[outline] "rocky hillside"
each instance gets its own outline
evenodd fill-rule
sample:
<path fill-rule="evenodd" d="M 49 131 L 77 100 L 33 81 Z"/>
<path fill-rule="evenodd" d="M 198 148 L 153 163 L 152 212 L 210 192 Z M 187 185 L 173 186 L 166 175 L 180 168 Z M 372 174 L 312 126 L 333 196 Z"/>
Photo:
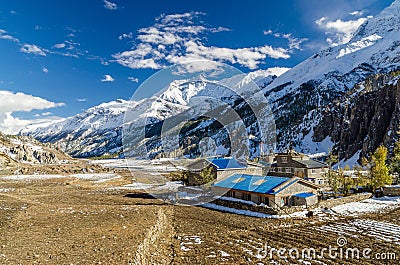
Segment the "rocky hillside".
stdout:
<path fill-rule="evenodd" d="M 334 144 L 334 151 L 337 152 L 342 159 L 350 161 L 356 161 L 374 152 L 379 145 L 383 144 L 388 147 L 390 151 L 393 150 L 394 144 L 399 138 L 400 134 L 400 82 L 398 82 L 400 76 L 400 72 L 392 72 L 388 74 L 379 74 L 368 77 L 367 80 L 356 86 L 343 97 L 328 105 L 322 113 L 322 119 L 314 129 L 314 138 L 316 142 L 321 141 L 328 136 Z"/>
<path fill-rule="evenodd" d="M 330 138 L 314 137 L 313 129 L 319 122 L 325 107 L 335 99 L 339 99 L 361 82 L 371 75 L 387 73 L 399 69 L 400 65 L 400 1 L 398 0 L 375 17 L 367 20 L 355 33 L 348 43 L 323 50 L 298 65 L 276 79 L 264 89 L 265 94 L 270 100 L 275 116 L 278 133 L 279 149 L 286 149 L 291 143 L 300 151 L 309 153 L 326 152 L 333 144 Z M 369 130 L 374 128 L 365 128 Z"/>
<path fill-rule="evenodd" d="M 46 164 L 54 164 L 64 160 L 71 158 L 67 155 L 54 149 L 52 146 L 43 144 L 36 140 L 31 137 L 23 136 L 10 136 L 0 133 L 0 171 L 7 171 L 8 169 L 13 168 L 21 164 L 21 163 L 34 165 L 39 164 L 43 165 Z"/>

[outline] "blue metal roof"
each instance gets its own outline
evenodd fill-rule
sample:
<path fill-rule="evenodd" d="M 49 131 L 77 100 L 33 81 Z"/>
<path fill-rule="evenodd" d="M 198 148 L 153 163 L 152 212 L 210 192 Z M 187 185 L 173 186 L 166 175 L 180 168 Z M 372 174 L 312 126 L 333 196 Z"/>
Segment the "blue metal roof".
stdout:
<path fill-rule="evenodd" d="M 217 167 L 217 169 L 239 169 L 246 168 L 246 166 L 241 164 L 236 160 L 233 158 L 221 158 L 215 157 L 217 158 L 208 158 L 207 161 L 208 161 Z"/>
<path fill-rule="evenodd" d="M 315 194 L 311 193 L 301 193 L 293 195 L 300 198 L 305 198 L 313 196 L 315 196 Z"/>
<path fill-rule="evenodd" d="M 248 191 L 266 194 L 274 194 L 273 189 L 284 183 L 290 179 L 285 177 L 263 176 L 258 176 L 243 174 L 236 174 L 215 183 L 214 186 L 223 188 L 240 190 L 244 191 Z"/>

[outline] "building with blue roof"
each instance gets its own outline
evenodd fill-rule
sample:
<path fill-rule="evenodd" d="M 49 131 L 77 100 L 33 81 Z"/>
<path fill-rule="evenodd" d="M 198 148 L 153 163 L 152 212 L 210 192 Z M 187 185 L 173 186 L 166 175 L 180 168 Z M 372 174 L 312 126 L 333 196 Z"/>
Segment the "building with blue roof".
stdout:
<path fill-rule="evenodd" d="M 189 172 L 187 184 L 191 186 L 202 185 L 206 183 L 203 181 L 204 175 L 212 175 L 209 177 L 207 177 L 207 181 L 211 178 L 215 180 L 219 180 L 235 174 L 244 174 L 248 168 L 246 164 L 242 163 L 231 157 L 212 157 L 204 159 L 198 159 L 188 166 L 187 167 Z"/>
<path fill-rule="evenodd" d="M 318 186 L 304 179 L 296 177 L 288 178 L 290 177 L 264 176 L 241 174 L 235 174 L 215 182 L 213 188 L 218 190 L 219 194 L 225 193 L 226 196 L 248 201 L 251 201 L 258 204 L 263 204 L 275 208 L 286 206 L 311 205 L 316 204 L 318 200 L 317 194 Z"/>
<path fill-rule="evenodd" d="M 221 170 L 234 169 L 245 169 L 246 167 L 246 165 L 240 163 L 235 159 L 231 157 L 213 157 L 211 158 L 207 158 L 207 161 L 214 165 L 217 169 Z"/>

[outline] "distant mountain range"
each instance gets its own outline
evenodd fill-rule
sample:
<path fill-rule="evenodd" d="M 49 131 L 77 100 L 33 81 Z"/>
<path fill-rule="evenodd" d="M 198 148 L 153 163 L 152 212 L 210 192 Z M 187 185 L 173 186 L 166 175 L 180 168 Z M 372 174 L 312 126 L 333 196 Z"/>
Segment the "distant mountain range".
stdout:
<path fill-rule="evenodd" d="M 328 152 L 331 147 L 337 151 L 343 161 L 347 160 L 353 163 L 361 156 L 369 155 L 381 142 L 390 147 L 398 137 L 397 122 L 400 118 L 397 108 L 399 101 L 398 97 L 397 72 L 400 68 L 400 0 L 397 0 L 375 17 L 368 19 L 354 34 L 348 43 L 322 50 L 280 76 L 273 75 L 267 71 L 258 71 L 233 78 L 232 85 L 238 87 L 252 80 L 258 85 L 269 102 L 275 118 L 277 133 L 277 150 L 283 150 L 292 145 L 299 151 L 310 153 Z M 33 136 L 40 141 L 56 144 L 73 156 L 79 157 L 100 156 L 107 154 L 119 155 L 122 151 L 122 131 L 126 106 L 135 111 L 136 120 L 131 120 L 131 126 L 145 118 L 154 117 L 154 124 L 186 110 L 191 96 L 201 93 L 209 93 L 219 97 L 208 82 L 197 82 L 187 87 L 186 80 L 175 80 L 156 101 L 147 99 L 132 103 L 122 100 L 118 100 L 91 108 L 81 114 L 40 127 L 26 127 L 20 134 Z M 204 121 L 195 125 L 198 130 L 210 123 Z M 214 137 L 227 137 L 215 128 Z M 384 117 L 385 122 L 378 122 Z"/>

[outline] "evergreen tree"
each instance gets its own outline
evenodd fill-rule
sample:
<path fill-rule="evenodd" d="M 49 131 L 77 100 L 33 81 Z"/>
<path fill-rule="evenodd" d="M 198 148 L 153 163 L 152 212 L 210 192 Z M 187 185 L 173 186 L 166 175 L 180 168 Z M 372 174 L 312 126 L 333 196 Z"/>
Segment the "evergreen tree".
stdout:
<path fill-rule="evenodd" d="M 198 185 L 204 185 L 209 184 L 213 181 L 214 181 L 216 176 L 215 175 L 213 169 L 213 167 L 209 166 L 207 167 L 206 167 L 200 172 L 199 176 L 195 178 Z"/>
<path fill-rule="evenodd" d="M 326 160 L 326 162 L 329 166 L 330 170 L 332 167 L 332 165 L 338 162 L 338 156 L 334 155 L 332 151 L 332 149 L 330 149 L 328 156 Z"/>
<path fill-rule="evenodd" d="M 349 171 L 350 169 L 351 168 L 347 165 L 346 165 L 343 170 L 339 169 L 339 177 L 341 181 L 341 187 L 345 196 L 347 196 L 348 195 L 350 190 L 355 186 L 355 182 L 353 178 L 350 176 L 344 174 L 344 171 Z"/>
<path fill-rule="evenodd" d="M 326 162 L 329 166 L 328 172 L 326 174 L 325 172 L 325 177 L 328 181 L 328 183 L 334 193 L 334 195 L 336 198 L 340 187 L 340 178 L 338 173 L 333 170 L 332 169 L 332 165 L 338 162 L 337 156 L 332 153 L 332 150 L 330 150 L 329 154 L 326 160 Z"/>

